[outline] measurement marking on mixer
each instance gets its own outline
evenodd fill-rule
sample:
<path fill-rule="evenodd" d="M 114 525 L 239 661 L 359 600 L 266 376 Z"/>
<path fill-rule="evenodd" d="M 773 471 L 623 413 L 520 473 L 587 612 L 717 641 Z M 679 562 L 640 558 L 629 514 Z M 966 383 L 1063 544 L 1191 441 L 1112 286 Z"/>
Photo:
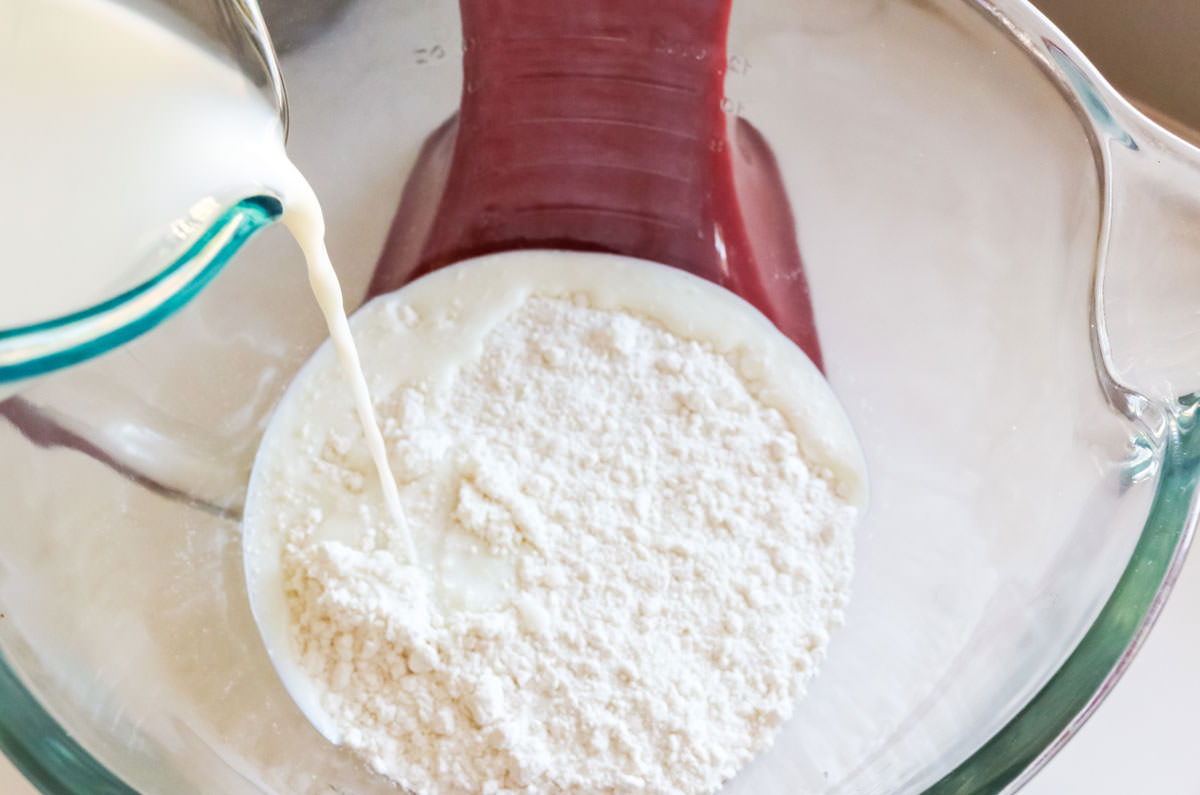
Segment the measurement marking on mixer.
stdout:
<path fill-rule="evenodd" d="M 749 59 L 744 56 L 738 55 L 729 55 L 727 61 L 727 72 L 730 74 L 743 75 L 750 71 L 751 67 L 751 63 Z"/>
<path fill-rule="evenodd" d="M 413 51 L 416 58 L 416 63 L 422 65 L 443 59 L 446 55 L 445 49 L 440 45 L 432 45 L 434 46 L 418 48 Z"/>

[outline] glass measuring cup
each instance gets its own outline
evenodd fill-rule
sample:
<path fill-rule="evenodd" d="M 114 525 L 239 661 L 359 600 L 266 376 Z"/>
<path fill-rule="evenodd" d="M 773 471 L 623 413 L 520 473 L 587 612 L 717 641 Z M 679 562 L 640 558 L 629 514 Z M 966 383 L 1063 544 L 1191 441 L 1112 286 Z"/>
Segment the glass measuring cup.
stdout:
<path fill-rule="evenodd" d="M 863 435 L 876 494 L 859 542 L 857 587 L 848 621 L 800 713 L 772 752 L 729 785 L 730 792 L 991 792 L 1018 785 L 1078 726 L 1115 680 L 1160 606 L 1190 540 L 1197 478 L 1193 312 L 1200 289 L 1185 266 L 1195 255 L 1196 152 L 1133 112 L 1044 18 L 1022 3 L 804 3 L 734 5 L 726 79 L 731 110 L 761 127 L 784 172 L 830 377 Z M 55 787 L 85 791 L 124 784 L 142 791 L 300 791 L 315 784 L 315 761 L 329 762 L 322 781 L 358 791 L 386 790 L 310 732 L 274 681 L 240 593 L 236 510 L 262 420 L 294 370 L 323 335 L 288 246 L 268 230 L 169 326 L 25 393 L 29 404 L 85 425 L 97 415 L 78 395 L 117 380 L 139 391 L 146 410 L 189 422 L 177 487 L 204 500 L 181 505 L 171 493 L 152 493 L 78 453 L 41 448 L 7 425 L 0 429 L 7 521 L 3 527 L 0 644 L 9 665 L 1 694 L 5 747 Z M 333 248 L 351 295 L 366 293 L 420 148 L 459 105 L 458 15 L 454 5 L 359 2 L 334 27 L 283 59 L 297 105 L 293 153 L 327 201 Z"/>
<path fill-rule="evenodd" d="M 49 10 L 18 0 L 0 9 L 0 34 L 6 41 L 0 65 L 7 72 L 2 95 L 9 116 L 3 136 L 5 182 L 0 188 L 0 227 L 8 244 L 0 269 L 0 395 L 10 392 L 22 381 L 98 355 L 158 324 L 210 280 L 243 240 L 279 213 L 278 200 L 248 175 L 238 178 L 170 165 L 209 157 L 218 161 L 229 142 L 185 136 L 188 104 L 204 101 L 188 84 L 158 84 L 153 76 L 137 77 L 140 61 L 123 61 L 119 42 L 109 39 L 103 27 L 80 33 Z M 287 125 L 286 97 L 260 13 L 254 3 L 172 0 L 138 1 L 114 7 L 178 34 L 229 65 L 228 103 L 263 104 L 262 116 L 282 137 Z M 91 87 L 77 95 L 59 96 L 65 81 Z M 93 73 L 108 74 L 107 81 L 89 79 Z M 157 56 L 171 60 L 169 44 Z"/>

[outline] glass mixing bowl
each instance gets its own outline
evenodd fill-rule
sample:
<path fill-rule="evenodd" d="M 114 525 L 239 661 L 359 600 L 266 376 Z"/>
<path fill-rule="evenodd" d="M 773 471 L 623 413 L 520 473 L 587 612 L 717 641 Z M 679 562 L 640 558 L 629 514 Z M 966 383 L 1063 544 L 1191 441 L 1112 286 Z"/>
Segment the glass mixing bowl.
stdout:
<path fill-rule="evenodd" d="M 734 0 L 722 107 L 754 124 L 774 152 L 791 202 L 830 379 L 864 442 L 872 487 L 870 510 L 857 535 L 855 591 L 846 621 L 808 695 L 772 749 L 727 785 L 727 793 L 995 792 L 1019 786 L 1072 734 L 1112 686 L 1160 609 L 1194 531 L 1200 450 L 1195 390 L 1200 389 L 1200 270 L 1185 267 L 1200 251 L 1200 153 L 1149 122 L 1120 98 L 1045 18 L 1019 0 Z M 52 792 L 392 792 L 307 725 L 275 676 L 250 615 L 242 574 L 239 514 L 258 439 L 275 400 L 325 335 L 296 250 L 282 230 L 271 227 L 251 240 L 210 285 L 149 335 L 27 387 L 0 407 L 0 745 L 37 785 Z M 408 177 L 428 136 L 457 110 L 462 84 L 459 6 L 451 2 L 355 0 L 293 36 L 281 59 L 291 98 L 291 153 L 326 204 L 330 248 L 352 306 L 365 294 Z"/>

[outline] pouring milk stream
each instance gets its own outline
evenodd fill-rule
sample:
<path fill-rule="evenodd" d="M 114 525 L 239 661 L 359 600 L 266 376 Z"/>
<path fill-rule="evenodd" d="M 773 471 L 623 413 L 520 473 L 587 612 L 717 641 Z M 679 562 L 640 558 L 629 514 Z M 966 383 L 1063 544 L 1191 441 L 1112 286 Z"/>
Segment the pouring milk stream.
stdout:
<path fill-rule="evenodd" d="M 0 198 L 7 252 L 0 266 L 0 330 L 51 319 L 104 300 L 154 275 L 148 253 L 170 226 L 202 200 L 229 201 L 248 188 L 278 193 L 286 204 L 283 220 L 305 253 L 312 289 L 336 345 L 393 522 L 404 528 L 395 486 L 344 312 L 341 289 L 324 244 L 324 222 L 316 196 L 284 152 L 278 116 L 247 78 L 208 51 L 127 8 L 104 0 L 13 0 L 0 8 L 0 74 L 20 76 L 1 81 L 0 170 L 7 181 Z M 2 44 L 6 29 L 14 43 Z"/>

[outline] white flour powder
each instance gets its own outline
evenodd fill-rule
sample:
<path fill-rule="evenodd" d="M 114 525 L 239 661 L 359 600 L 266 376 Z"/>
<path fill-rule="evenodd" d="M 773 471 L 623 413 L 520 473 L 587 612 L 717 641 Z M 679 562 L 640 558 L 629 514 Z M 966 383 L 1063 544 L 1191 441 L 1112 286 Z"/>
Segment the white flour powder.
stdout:
<path fill-rule="evenodd" d="M 447 589 L 432 569 L 401 566 L 385 531 L 372 529 L 335 540 L 320 532 L 330 498 L 353 499 L 371 473 L 352 432 L 304 430 L 318 489 L 271 481 L 264 488 L 281 498 L 282 568 L 292 642 L 340 734 L 375 770 L 420 793 L 581 792 L 710 792 L 767 746 L 802 694 L 842 616 L 851 574 L 851 528 L 856 512 L 824 472 L 811 472 L 783 415 L 759 401 L 727 357 L 629 313 L 592 308 L 585 300 L 532 297 L 485 335 L 481 353 L 440 383 L 405 386 L 376 400 L 406 512 L 425 558 L 443 536 L 479 564 L 465 577 L 479 580 L 475 597 Z M 404 325 L 434 321 L 405 309 L 376 315 Z"/>

